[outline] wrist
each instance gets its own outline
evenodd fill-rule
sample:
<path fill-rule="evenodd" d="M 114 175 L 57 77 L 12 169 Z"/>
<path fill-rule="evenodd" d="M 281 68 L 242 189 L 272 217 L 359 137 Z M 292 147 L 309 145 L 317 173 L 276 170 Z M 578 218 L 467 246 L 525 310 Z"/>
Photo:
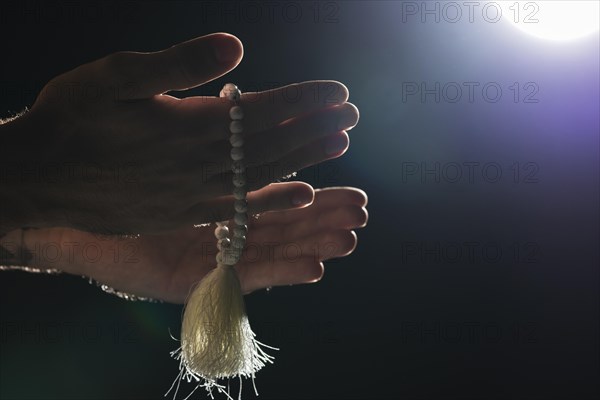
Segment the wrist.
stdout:
<path fill-rule="evenodd" d="M 45 260 L 41 249 L 45 247 L 52 246 L 56 248 L 56 243 L 48 242 L 43 240 L 49 230 L 43 230 L 24 228 L 11 231 L 0 237 L 0 270 L 17 270 L 36 273 L 47 273 L 51 274 L 64 272 L 62 268 L 58 268 L 58 264 L 53 260 Z"/>
<path fill-rule="evenodd" d="M 3 121 L 0 125 L 0 234 L 24 227 L 39 227 L 44 220 L 40 215 L 38 208 L 35 204 L 34 196 L 38 195 L 40 191 L 31 180 L 31 168 L 26 165 L 31 160 L 35 160 L 36 154 L 31 151 L 35 143 L 31 140 L 32 128 L 28 117 L 22 115 Z"/>
<path fill-rule="evenodd" d="M 31 257 L 31 253 L 24 248 L 23 242 L 24 242 L 23 238 L 25 230 L 21 229 L 16 229 L 9 231 L 0 233 L 0 266 L 5 267 L 26 267 L 30 265 Z"/>

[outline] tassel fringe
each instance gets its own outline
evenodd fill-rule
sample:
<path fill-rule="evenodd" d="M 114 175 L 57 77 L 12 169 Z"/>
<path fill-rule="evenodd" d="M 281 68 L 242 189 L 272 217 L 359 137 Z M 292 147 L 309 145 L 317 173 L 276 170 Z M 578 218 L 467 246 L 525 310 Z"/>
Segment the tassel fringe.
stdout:
<path fill-rule="evenodd" d="M 219 379 L 240 377 L 240 390 L 239 399 L 241 399 L 241 377 L 252 378 L 255 392 L 258 395 L 254 381 L 256 372 L 263 368 L 267 363 L 273 363 L 274 357 L 266 353 L 262 348 L 279 349 L 264 344 L 256 340 L 247 317 L 240 283 L 234 268 L 227 265 L 220 265 L 214 269 L 196 286 L 188 300 L 184 312 L 181 336 L 181 347 L 171 353 L 172 357 L 180 361 L 179 373 L 166 395 L 175 388 L 174 399 L 177 395 L 181 381 L 197 382 L 197 386 L 185 399 L 189 398 L 199 387 L 204 387 L 212 399 L 214 389 L 231 399 L 228 388 L 218 383 Z"/>

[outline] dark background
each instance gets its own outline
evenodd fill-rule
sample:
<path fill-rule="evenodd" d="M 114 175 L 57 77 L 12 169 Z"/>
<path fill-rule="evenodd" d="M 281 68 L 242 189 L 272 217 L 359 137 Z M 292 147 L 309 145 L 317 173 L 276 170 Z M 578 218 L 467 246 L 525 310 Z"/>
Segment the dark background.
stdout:
<path fill-rule="evenodd" d="M 245 58 L 235 72 L 190 94 L 215 95 L 225 81 L 236 82 L 245 92 L 313 79 L 336 79 L 346 84 L 362 116 L 359 125 L 350 132 L 351 147 L 344 157 L 304 171 L 300 177 L 316 187 L 347 185 L 363 188 L 369 195 L 370 224 L 359 232 L 359 246 L 351 256 L 326 263 L 326 274 L 319 284 L 276 288 L 246 296 L 249 318 L 260 341 L 279 347 L 275 364 L 257 373 L 259 399 L 592 399 L 598 396 L 599 88 L 599 34 L 567 42 L 553 42 L 530 36 L 505 22 L 422 20 L 403 15 L 403 2 L 375 1 L 226 3 L 208 2 L 24 2 L 5 2 L 0 8 L 2 47 L 0 112 L 6 117 L 30 105 L 45 82 L 60 73 L 118 50 L 155 51 L 197 36 L 225 30 L 239 37 L 245 45 Z M 161 398 L 177 374 L 177 363 L 168 356 L 175 346 L 168 332 L 179 333 L 181 307 L 167 304 L 131 303 L 106 294 L 81 278 L 4 272 L 0 278 L 0 399 L 90 399 Z M 434 89 L 438 81 L 440 94 L 410 95 L 411 88 Z M 469 100 L 466 82 L 478 84 Z M 246 381 L 244 395 L 253 399 L 251 384 Z M 463 89 L 463 97 L 454 102 L 457 86 Z"/>

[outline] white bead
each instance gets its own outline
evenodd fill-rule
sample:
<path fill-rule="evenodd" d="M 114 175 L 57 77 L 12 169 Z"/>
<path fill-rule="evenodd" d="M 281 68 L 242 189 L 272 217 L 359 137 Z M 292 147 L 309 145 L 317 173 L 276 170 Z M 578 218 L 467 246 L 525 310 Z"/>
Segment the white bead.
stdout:
<path fill-rule="evenodd" d="M 247 214 L 245 213 L 236 213 L 234 217 L 234 220 L 237 225 L 246 225 L 248 221 Z"/>
<path fill-rule="evenodd" d="M 231 240 L 228 238 L 223 238 L 218 240 L 217 247 L 219 250 L 223 250 L 229 248 L 231 245 Z"/>
<path fill-rule="evenodd" d="M 241 121 L 239 120 L 235 120 L 230 123 L 229 129 L 232 134 L 239 133 L 243 132 L 243 125 Z"/>
<path fill-rule="evenodd" d="M 247 233 L 248 229 L 247 225 L 243 224 L 245 225 L 238 225 L 234 226 L 233 231 L 234 238 L 237 237 L 243 237 L 245 241 L 245 236 Z"/>
<path fill-rule="evenodd" d="M 241 92 L 237 86 L 231 83 L 226 83 L 220 93 L 220 97 L 225 97 L 229 100 L 237 101 L 240 98 Z"/>
<path fill-rule="evenodd" d="M 231 246 L 236 249 L 240 250 L 244 248 L 246 242 L 245 237 L 234 237 L 232 241 L 231 242 Z"/>
<path fill-rule="evenodd" d="M 236 200 L 234 203 L 234 207 L 235 211 L 239 213 L 243 213 L 247 212 L 248 208 L 248 204 L 246 200 Z"/>
<path fill-rule="evenodd" d="M 244 116 L 244 111 L 239 105 L 235 105 L 229 109 L 229 115 L 232 120 L 229 126 L 231 134 L 229 140 L 232 147 L 230 154 L 233 161 L 231 169 L 234 174 L 233 179 L 233 194 L 235 199 L 234 208 L 236 212 L 234 216 L 235 225 L 233 239 L 228 239 L 229 229 L 225 226 L 218 226 L 214 233 L 219 239 L 217 245 L 220 251 L 217 255 L 217 263 L 225 265 L 234 265 L 241 257 L 242 250 L 246 243 L 246 238 L 248 217 L 247 212 L 248 208 L 248 204 L 246 199 L 247 193 L 246 185 L 247 181 L 245 174 L 246 166 L 242 161 L 245 155 L 242 147 L 244 144 L 244 138 L 241 134 L 244 129 L 241 121 Z M 233 84 L 227 83 L 221 91 L 220 96 L 236 102 L 241 98 L 241 91 Z"/>
<path fill-rule="evenodd" d="M 243 148 L 239 147 L 236 147 L 232 148 L 230 153 L 232 160 L 237 161 L 242 160 L 244 157 L 244 153 Z"/>
<path fill-rule="evenodd" d="M 247 191 L 246 190 L 244 187 L 234 187 L 233 192 L 234 198 L 237 200 L 241 200 L 246 198 Z"/>
<path fill-rule="evenodd" d="M 232 101 L 236 101 L 236 102 L 240 99 L 241 95 L 241 93 L 238 89 L 237 91 L 230 93 L 227 96 L 228 100 Z"/>
<path fill-rule="evenodd" d="M 237 173 L 244 173 L 245 171 L 245 166 L 243 162 L 241 161 L 234 161 L 232 164 L 232 172 Z"/>
<path fill-rule="evenodd" d="M 238 90 L 237 86 L 235 84 L 231 83 L 226 83 L 221 91 L 221 92 L 226 94 L 233 91 Z"/>
<path fill-rule="evenodd" d="M 244 143 L 244 139 L 242 135 L 238 133 L 235 133 L 230 136 L 230 144 L 234 147 L 242 147 Z"/>
<path fill-rule="evenodd" d="M 231 108 L 229 112 L 230 118 L 233 120 L 239 120 L 243 119 L 244 115 L 243 110 L 240 106 L 235 106 Z"/>
<path fill-rule="evenodd" d="M 229 233 L 229 230 L 227 226 L 217 226 L 217 227 L 214 232 L 217 239 L 220 239 L 227 238 Z"/>
<path fill-rule="evenodd" d="M 235 187 L 244 187 L 246 184 L 246 178 L 244 174 L 235 174 L 232 180 Z"/>

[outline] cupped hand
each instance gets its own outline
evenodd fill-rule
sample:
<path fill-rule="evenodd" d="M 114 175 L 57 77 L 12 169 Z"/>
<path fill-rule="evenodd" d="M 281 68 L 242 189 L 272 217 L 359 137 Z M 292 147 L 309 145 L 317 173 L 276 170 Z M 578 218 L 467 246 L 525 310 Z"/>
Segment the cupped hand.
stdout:
<path fill-rule="evenodd" d="M 50 243 L 62 250 L 51 254 L 61 254 L 60 260 L 41 259 L 32 261 L 39 266 L 59 269 L 69 273 L 86 276 L 117 290 L 138 296 L 153 298 L 175 303 L 183 303 L 194 285 L 215 266 L 216 242 L 213 225 L 182 229 L 167 234 L 153 235 L 140 235 L 137 239 L 131 238 L 100 237 L 87 232 L 64 228 L 26 230 L 25 243 L 28 248 L 44 249 Z M 321 278 L 324 272 L 323 261 L 348 255 L 356 248 L 357 236 L 353 230 L 366 225 L 368 217 L 366 209 L 367 197 L 361 190 L 345 187 L 316 190 L 313 203 L 303 208 L 267 212 L 250 221 L 247 242 L 240 261 L 236 266 L 244 294 L 266 287 L 316 282 Z"/>
<path fill-rule="evenodd" d="M 26 173 L 17 192 L 32 206 L 36 220 L 28 226 L 61 226 L 102 233 L 158 233 L 180 228 L 186 225 L 228 219 L 233 208 L 228 131 L 230 102 L 218 97 L 190 97 L 181 99 L 165 94 L 170 91 L 194 88 L 220 77 L 237 66 L 243 55 L 242 43 L 230 34 L 218 33 L 190 40 L 162 51 L 150 53 L 120 52 L 81 66 L 50 81 L 39 95 L 30 112 L 15 121 L 24 129 L 13 152 L 21 163 L 25 153 L 41 170 L 36 179 Z M 297 186 L 264 186 L 292 172 L 343 154 L 349 144 L 346 131 L 358 122 L 358 110 L 348 102 L 348 92 L 343 84 L 332 81 L 311 81 L 262 92 L 244 93 L 240 101 L 244 111 L 245 156 L 249 188 L 258 192 L 249 201 L 253 213 L 307 204 L 306 190 Z"/>

